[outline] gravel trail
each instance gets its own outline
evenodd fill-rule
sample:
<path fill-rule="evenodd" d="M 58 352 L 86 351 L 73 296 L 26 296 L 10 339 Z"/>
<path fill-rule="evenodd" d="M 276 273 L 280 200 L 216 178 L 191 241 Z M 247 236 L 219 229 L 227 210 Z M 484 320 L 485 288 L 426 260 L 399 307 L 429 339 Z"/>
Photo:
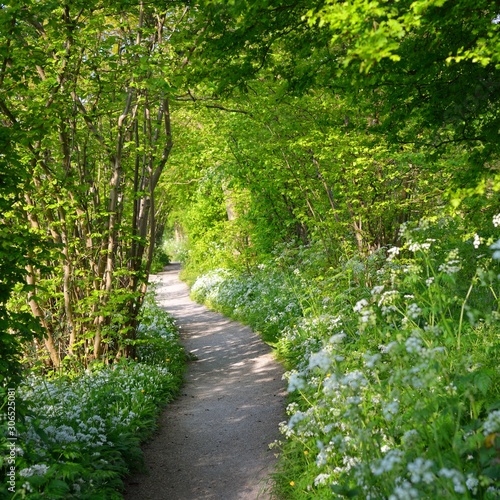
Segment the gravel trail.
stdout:
<path fill-rule="evenodd" d="M 172 264 L 152 279 L 157 283 L 157 302 L 176 318 L 181 330 L 182 344 L 198 359 L 189 364 L 181 395 L 168 405 L 161 417 L 159 431 L 144 447 L 145 461 L 150 473 L 136 475 L 127 479 L 125 500 L 228 500 L 239 499 L 244 500 L 269 499 L 269 475 L 274 470 L 276 450 L 270 450 L 268 445 L 279 438 L 278 423 L 284 420 L 285 385 L 282 379 L 283 367 L 274 360 L 270 349 L 251 329 L 191 301 L 187 286 L 178 279 L 179 264 Z"/>

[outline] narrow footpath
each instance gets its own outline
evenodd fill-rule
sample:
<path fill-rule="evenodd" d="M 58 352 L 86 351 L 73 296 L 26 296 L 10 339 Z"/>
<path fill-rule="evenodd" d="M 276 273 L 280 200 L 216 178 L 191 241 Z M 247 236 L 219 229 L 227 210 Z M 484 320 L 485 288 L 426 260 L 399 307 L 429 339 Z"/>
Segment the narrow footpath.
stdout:
<path fill-rule="evenodd" d="M 161 273 L 153 277 L 157 285 L 157 302 L 174 316 L 181 329 L 181 340 L 187 351 L 197 357 L 196 361 L 190 362 L 180 397 L 168 405 L 161 418 L 159 431 L 144 447 L 145 460 L 149 473 L 132 476 L 126 482 L 125 500 L 238 500 L 269 499 L 270 474 L 274 471 L 276 450 L 269 450 L 269 444 L 279 438 L 278 423 L 285 420 L 284 411 L 285 384 L 282 379 L 283 368 L 274 359 L 269 348 L 251 329 L 191 301 L 188 288 L 178 277 L 179 264 L 171 264 Z"/>

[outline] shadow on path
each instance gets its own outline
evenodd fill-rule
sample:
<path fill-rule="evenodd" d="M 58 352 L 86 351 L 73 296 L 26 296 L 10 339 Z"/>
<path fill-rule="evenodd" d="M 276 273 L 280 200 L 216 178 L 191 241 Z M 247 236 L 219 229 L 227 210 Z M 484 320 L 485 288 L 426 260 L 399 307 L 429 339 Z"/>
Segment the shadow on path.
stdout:
<path fill-rule="evenodd" d="M 181 396 L 167 407 L 161 418 L 159 431 L 144 448 L 145 461 L 149 471 L 149 475 L 136 475 L 128 479 L 125 500 L 194 500 L 201 499 L 230 500 L 235 499 L 250 500 L 271 498 L 266 486 L 275 464 L 274 451 L 267 446 L 279 437 L 278 425 L 284 418 L 284 402 L 285 392 L 281 365 L 274 360 L 270 348 L 249 328 L 211 311 L 189 299 L 188 287 L 178 279 L 179 264 L 171 264 L 161 273 L 151 278 L 157 285 L 157 303 L 174 315 L 181 330 L 181 340 L 186 349 L 198 358 L 189 364 Z"/>

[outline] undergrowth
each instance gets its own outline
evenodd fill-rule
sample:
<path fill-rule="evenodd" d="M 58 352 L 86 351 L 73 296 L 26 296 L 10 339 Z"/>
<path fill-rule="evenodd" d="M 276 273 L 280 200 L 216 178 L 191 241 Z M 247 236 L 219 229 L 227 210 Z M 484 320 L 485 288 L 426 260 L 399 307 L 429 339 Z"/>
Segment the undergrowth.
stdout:
<path fill-rule="evenodd" d="M 139 444 L 149 437 L 155 429 L 157 417 L 162 406 L 172 399 L 179 389 L 185 364 L 185 354 L 178 341 L 178 335 L 173 319 L 155 304 L 153 298 L 149 295 L 144 308 L 137 342 L 138 360 L 123 360 L 110 366 L 98 364 L 83 372 L 59 372 L 51 377 L 39 375 L 31 376 L 20 387 L 4 388 L 15 409 L 15 419 L 4 418 L 1 423 L 2 432 L 8 438 L 2 442 L 0 465 L 6 478 L 10 467 L 14 467 L 15 484 L 5 481 L 0 486 L 0 498 L 59 499 L 105 499 L 122 498 L 123 479 L 129 472 L 142 468 L 142 453 Z M 6 417 L 9 408 L 4 408 Z"/>
<path fill-rule="evenodd" d="M 217 269 L 199 278 L 192 288 L 192 297 L 251 325 L 272 344 L 286 365 L 289 396 L 288 420 L 281 425 L 282 439 L 273 445 L 280 450 L 280 465 L 275 478 L 275 494 L 286 499 L 372 498 L 406 499 L 413 498 L 500 498 L 500 378 L 499 269 L 500 247 L 493 237 L 467 236 L 456 228 L 462 222 L 449 218 L 402 226 L 400 247 L 384 248 L 369 256 L 344 259 L 335 269 L 318 266 L 319 255 L 312 249 L 284 251 L 249 274 Z"/>

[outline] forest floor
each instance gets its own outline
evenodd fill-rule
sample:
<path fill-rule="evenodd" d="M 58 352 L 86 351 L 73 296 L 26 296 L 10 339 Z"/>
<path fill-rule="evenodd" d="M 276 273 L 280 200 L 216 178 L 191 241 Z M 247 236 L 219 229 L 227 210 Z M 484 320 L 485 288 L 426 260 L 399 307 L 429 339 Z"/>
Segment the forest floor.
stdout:
<path fill-rule="evenodd" d="M 228 500 L 237 499 L 246 500 L 269 499 L 270 474 L 274 471 L 277 450 L 269 448 L 269 444 L 279 438 L 278 424 L 285 419 L 284 409 L 285 383 L 282 379 L 283 368 L 274 358 L 270 349 L 251 329 L 191 301 L 188 288 L 178 277 L 180 265 L 172 264 L 151 280 L 156 282 L 157 302 L 175 317 L 180 328 L 182 344 L 197 360 L 189 363 L 181 395 L 167 406 L 160 419 L 158 431 L 143 448 L 148 473 L 134 475 L 126 480 L 125 500 L 196 500 L 200 499 Z"/>

